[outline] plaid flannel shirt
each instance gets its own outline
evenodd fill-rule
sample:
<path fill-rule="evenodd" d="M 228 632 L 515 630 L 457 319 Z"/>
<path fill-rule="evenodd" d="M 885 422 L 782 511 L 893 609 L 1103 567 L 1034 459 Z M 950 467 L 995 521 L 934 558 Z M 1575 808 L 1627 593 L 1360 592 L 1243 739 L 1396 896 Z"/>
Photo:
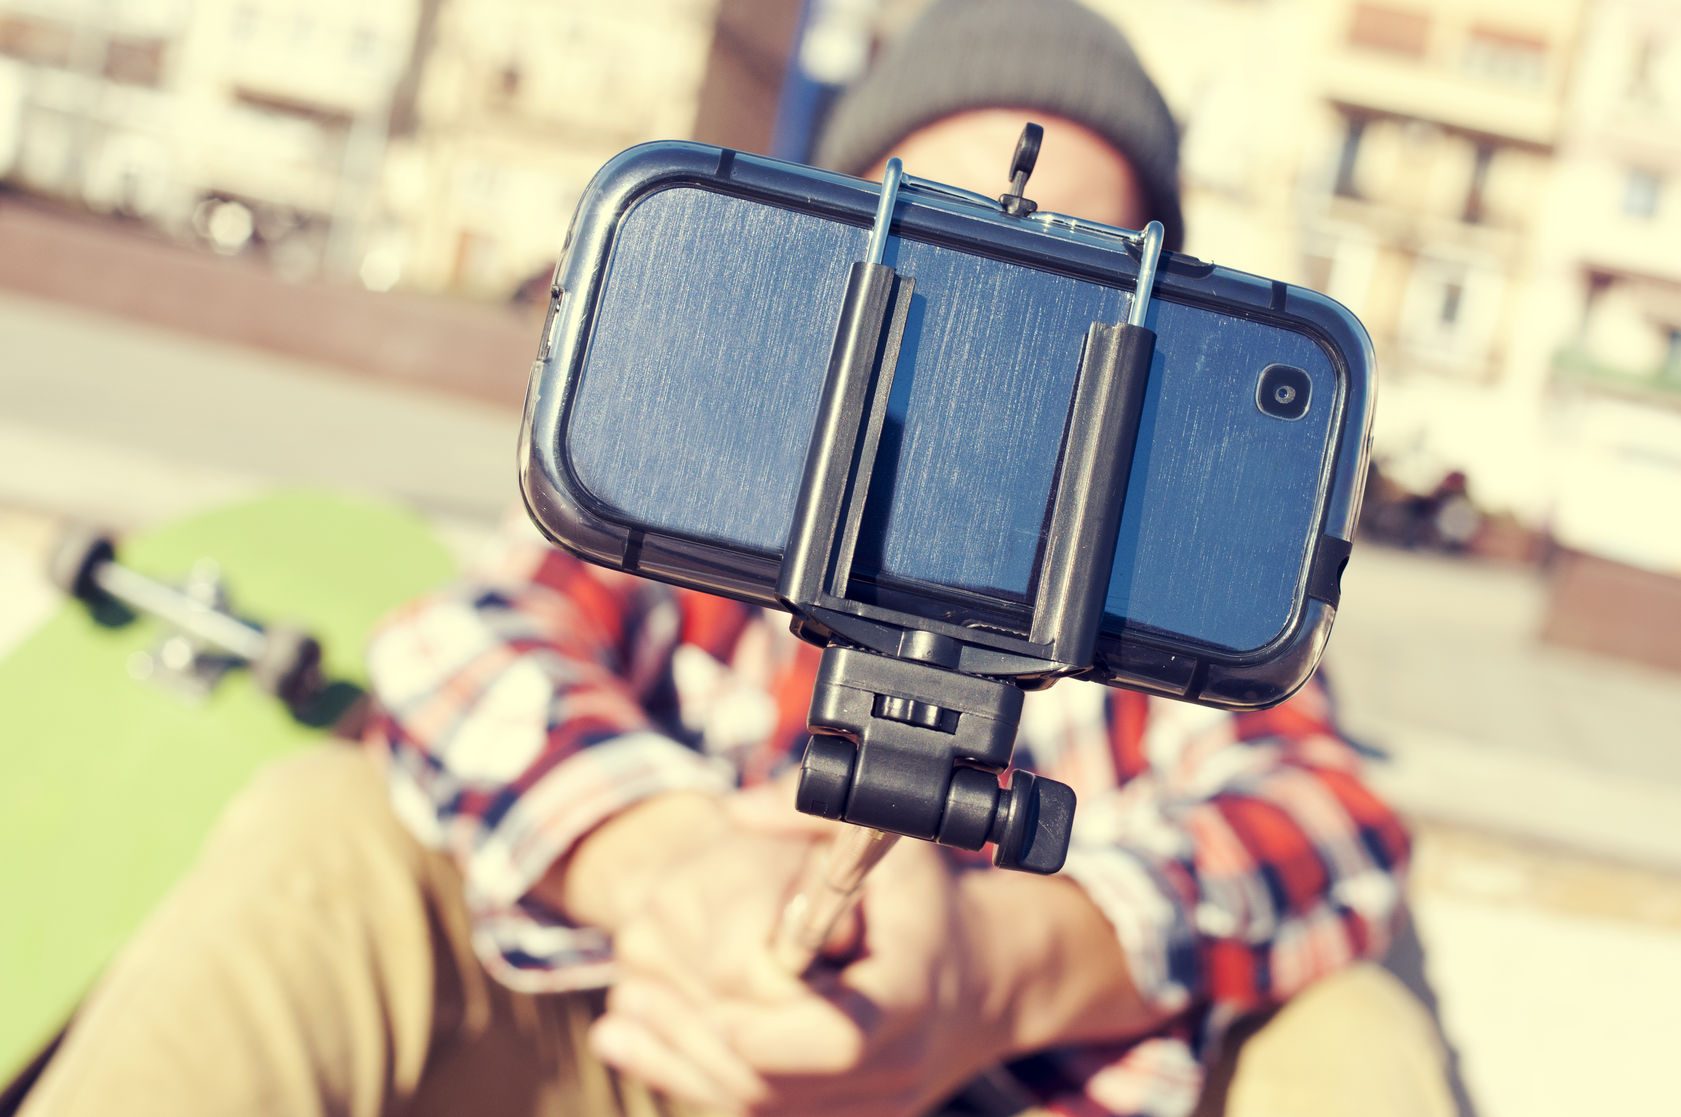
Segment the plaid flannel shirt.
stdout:
<path fill-rule="evenodd" d="M 370 645 L 370 679 L 383 710 L 368 739 L 386 758 L 390 794 L 398 814 L 425 844 L 451 853 L 462 869 L 478 955 L 496 977 L 518 990 L 556 992 L 603 985 L 613 977 L 610 943 L 599 930 L 571 924 L 529 895 L 536 882 L 589 829 L 635 801 L 680 788 L 716 792 L 763 782 L 799 756 L 818 652 L 787 634 L 785 620 L 739 604 L 589 567 L 532 539 L 501 544 L 469 581 L 407 606 L 384 624 Z M 1043 1052 L 1010 1066 L 1014 1076 L 1051 1112 L 1076 1117 L 1188 1114 L 1201 1092 L 1204 1065 L 1235 1018 L 1279 1003 L 1319 977 L 1384 950 L 1400 907 L 1408 840 L 1399 820 L 1360 782 L 1355 751 L 1336 733 L 1326 692 L 1317 681 L 1273 710 L 1235 715 L 1086 683 L 1065 681 L 1025 697 L 1016 762 L 1074 787 L 1080 804 L 1066 869 L 1114 926 L 1138 990 L 1168 1023 L 1146 1038 Z"/>

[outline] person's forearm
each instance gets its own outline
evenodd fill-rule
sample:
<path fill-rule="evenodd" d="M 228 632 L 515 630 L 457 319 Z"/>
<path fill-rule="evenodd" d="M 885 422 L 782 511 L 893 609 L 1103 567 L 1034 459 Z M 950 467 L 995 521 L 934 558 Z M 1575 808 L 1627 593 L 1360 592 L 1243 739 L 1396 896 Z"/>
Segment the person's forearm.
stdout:
<path fill-rule="evenodd" d="M 592 829 L 542 878 L 533 893 L 575 923 L 613 931 L 642 906 L 653 879 L 676 857 L 725 826 L 723 809 L 716 797 L 694 792 L 669 792 L 635 803 Z"/>
<path fill-rule="evenodd" d="M 1149 1032 L 1160 1025 L 1161 1019 L 1139 996 L 1114 929 L 1080 887 L 1068 879 L 999 871 L 983 871 L 966 874 L 963 885 L 972 941 L 977 942 L 981 961 L 991 969 L 1008 1034 L 1011 1056 L 1065 1044 L 1123 1039 Z"/>

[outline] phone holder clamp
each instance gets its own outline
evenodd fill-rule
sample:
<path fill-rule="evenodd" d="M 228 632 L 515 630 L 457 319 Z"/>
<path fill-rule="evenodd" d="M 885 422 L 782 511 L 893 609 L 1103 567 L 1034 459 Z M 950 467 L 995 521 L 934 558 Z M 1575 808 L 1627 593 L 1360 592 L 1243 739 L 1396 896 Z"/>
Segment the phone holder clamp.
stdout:
<path fill-rule="evenodd" d="M 1082 352 L 1044 527 L 1044 540 L 1024 622 L 1013 629 L 960 623 L 938 600 L 884 605 L 876 591 L 878 572 L 859 568 L 855 560 L 915 280 L 882 263 L 903 176 L 899 159 L 889 161 L 866 253 L 850 272 L 776 590 L 798 636 L 825 647 L 807 721 L 813 735 L 803 760 L 796 805 L 807 813 L 971 850 L 995 843 L 994 864 L 1041 873 L 1058 871 L 1068 848 L 1076 796 L 1068 786 L 1017 769 L 1005 788 L 997 780 L 1010 763 L 1025 690 L 1092 669 L 1155 339 L 1144 322 L 1163 236 L 1157 221 L 1136 236 L 1141 258 L 1127 323 L 1091 323 Z M 1018 197 L 1037 154 L 1038 128 L 1028 126 L 1012 167 Z"/>

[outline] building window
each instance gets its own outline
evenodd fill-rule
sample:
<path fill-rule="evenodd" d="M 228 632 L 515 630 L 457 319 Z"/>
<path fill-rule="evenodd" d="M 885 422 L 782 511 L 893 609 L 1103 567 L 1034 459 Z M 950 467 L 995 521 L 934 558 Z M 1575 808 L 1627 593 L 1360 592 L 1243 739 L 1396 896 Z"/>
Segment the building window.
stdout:
<path fill-rule="evenodd" d="M 1642 37 L 1635 46 L 1628 72 L 1628 82 L 1625 93 L 1626 99 L 1641 104 L 1656 104 L 1660 99 L 1656 77 L 1658 60 L 1662 52 L 1663 45 L 1654 36 Z"/>
<path fill-rule="evenodd" d="M 1364 3 L 1356 5 L 1347 39 L 1352 45 L 1413 57 L 1422 57 L 1426 52 L 1429 30 L 1429 17 L 1427 13 L 1377 4 Z"/>
<path fill-rule="evenodd" d="M 1500 272 L 1485 265 L 1423 255 L 1411 272 L 1397 327 L 1397 340 L 1414 356 L 1468 373 L 1484 367 L 1494 350 L 1500 325 L 1505 279 Z"/>
<path fill-rule="evenodd" d="M 523 70 L 517 61 L 510 61 L 500 70 L 496 80 L 496 93 L 504 101 L 515 100 L 520 94 L 523 83 Z"/>
<path fill-rule="evenodd" d="M 1297 275 L 1301 282 L 1358 312 L 1368 299 L 1377 256 L 1375 246 L 1362 231 L 1346 228 L 1304 232 L 1300 269 Z"/>
<path fill-rule="evenodd" d="M 33 19 L 22 16 L 0 16 L 0 54 L 38 64 L 63 67 L 69 65 L 73 49 L 74 33 L 72 26 L 67 23 Z"/>
<path fill-rule="evenodd" d="M 1349 117 L 1346 121 L 1345 131 L 1339 155 L 1334 188 L 1335 194 L 1342 197 L 1355 198 L 1360 196 L 1357 187 L 1357 170 L 1360 146 L 1367 122 L 1363 117 Z"/>
<path fill-rule="evenodd" d="M 1515 86 L 1534 87 L 1543 84 L 1546 76 L 1547 44 L 1543 41 L 1529 36 L 1486 27 L 1475 27 L 1471 32 L 1461 61 L 1462 69 L 1468 74 Z"/>
<path fill-rule="evenodd" d="M 164 55 L 164 43 L 157 41 L 112 39 L 108 44 L 104 66 L 104 76 L 114 83 L 150 87 L 156 87 L 162 78 Z"/>
<path fill-rule="evenodd" d="M 1456 327 L 1460 319 L 1464 293 L 1464 281 L 1448 281 L 1441 286 L 1441 300 L 1438 317 L 1438 321 L 1444 333 L 1449 333 Z"/>
<path fill-rule="evenodd" d="M 1462 216 L 1463 221 L 1468 224 L 1481 224 L 1486 216 L 1486 192 L 1490 169 L 1495 150 L 1493 144 L 1481 143 L 1477 147 Z"/>
<path fill-rule="evenodd" d="M 1308 251 L 1303 253 L 1301 277 L 1304 285 L 1313 290 L 1328 294 L 1331 283 L 1334 265 L 1334 256 L 1328 251 Z"/>
<path fill-rule="evenodd" d="M 1639 219 L 1651 219 L 1656 215 L 1663 186 L 1662 176 L 1655 172 L 1639 168 L 1630 170 L 1625 180 L 1621 209 L 1624 215 Z"/>
<path fill-rule="evenodd" d="M 348 51 L 351 60 L 359 65 L 368 65 L 374 60 L 378 44 L 378 38 L 373 30 L 366 26 L 358 26 L 351 34 Z"/>

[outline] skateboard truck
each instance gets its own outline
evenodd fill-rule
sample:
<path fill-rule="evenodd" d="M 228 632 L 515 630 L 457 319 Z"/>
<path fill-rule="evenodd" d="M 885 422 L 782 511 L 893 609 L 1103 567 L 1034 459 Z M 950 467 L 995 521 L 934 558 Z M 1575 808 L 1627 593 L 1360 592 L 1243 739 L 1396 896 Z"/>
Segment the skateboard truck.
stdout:
<path fill-rule="evenodd" d="M 322 694 L 321 644 L 303 632 L 283 626 L 259 626 L 231 613 L 218 565 L 208 559 L 197 562 L 180 588 L 158 581 L 118 563 L 112 536 L 94 529 L 72 528 L 60 538 L 49 560 L 49 577 L 59 589 L 97 611 L 114 603 L 136 613 L 157 617 L 169 630 L 151 651 L 137 653 L 130 661 L 130 673 L 193 699 L 204 700 L 228 671 L 247 664 L 259 688 L 281 700 L 295 714 L 300 714 Z"/>
<path fill-rule="evenodd" d="M 195 701 L 205 700 L 227 672 L 238 666 L 238 659 L 217 647 L 206 638 L 174 627 L 164 635 L 152 649 L 134 652 L 128 660 L 129 674 L 139 681 L 154 682 Z M 213 560 L 201 559 L 193 564 L 179 590 L 182 597 L 207 612 L 227 613 L 229 602 L 219 566 Z M 101 590 L 109 596 L 116 596 L 108 590 Z"/>
<path fill-rule="evenodd" d="M 835 844 L 823 876 L 791 903 L 772 948 L 797 973 L 808 967 L 868 870 L 900 834 L 974 851 L 991 842 L 996 866 L 1046 874 L 1060 870 L 1069 845 L 1076 794 L 1064 784 L 1017 769 L 1003 788 L 998 777 L 1009 768 L 1025 690 L 1092 668 L 1155 337 L 1144 324 L 1164 234 L 1158 221 L 1133 236 L 1140 260 L 1126 323 L 1091 323 L 1082 352 L 1025 622 L 1016 630 L 960 624 L 941 603 L 905 594 L 884 606 L 853 566 L 915 281 L 881 262 L 904 176 L 899 159 L 888 161 L 865 259 L 852 265 L 776 590 L 798 636 L 823 648 L 796 798 L 797 810 L 863 828 Z M 1022 196 L 1043 131 L 1029 123 L 1011 160 L 1011 192 L 998 199 L 1003 212 L 1026 217 L 1037 207 Z"/>

